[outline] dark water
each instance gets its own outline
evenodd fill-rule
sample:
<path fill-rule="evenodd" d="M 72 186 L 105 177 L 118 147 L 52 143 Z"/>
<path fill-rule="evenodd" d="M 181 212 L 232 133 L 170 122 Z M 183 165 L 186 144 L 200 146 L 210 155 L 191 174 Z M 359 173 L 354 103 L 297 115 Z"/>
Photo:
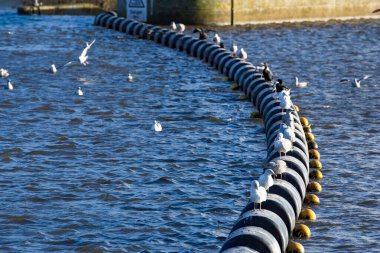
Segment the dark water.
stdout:
<path fill-rule="evenodd" d="M 140 40 L 92 25 L 93 17 L 58 17 L 18 16 L 9 12 L 1 12 L 0 19 L 0 67 L 9 69 L 15 87 L 13 91 L 0 90 L 0 192 L 0 252 L 217 252 L 246 203 L 250 181 L 261 172 L 260 165 L 267 155 L 262 121 L 248 119 L 253 107 L 249 102 L 238 100 L 240 93 L 231 91 L 224 77 L 198 60 L 148 41 Z M 270 62 L 273 70 L 289 84 L 296 75 L 310 82 L 309 88 L 294 89 L 293 101 L 301 107 L 301 114 L 311 121 L 322 157 L 324 178 L 322 182 L 321 205 L 315 208 L 318 220 L 307 223 L 312 231 L 311 240 L 301 242 L 308 252 L 376 252 L 380 246 L 380 191 L 378 185 L 380 100 L 379 83 L 379 47 L 380 23 L 363 21 L 352 23 L 242 29 L 220 32 L 228 45 L 232 38 L 248 52 L 250 62 Z M 90 66 L 71 66 L 54 75 L 48 72 L 50 64 L 61 64 L 77 58 L 85 42 L 97 39 L 89 54 Z M 361 90 L 337 82 L 342 78 L 358 77 L 370 73 L 371 78 L 363 82 Z M 164 131 L 156 134 L 151 128 L 155 119 L 162 121 Z M 81 98 L 74 94 L 79 85 L 86 94 Z M 136 77 L 132 83 L 126 79 L 129 71 Z"/>

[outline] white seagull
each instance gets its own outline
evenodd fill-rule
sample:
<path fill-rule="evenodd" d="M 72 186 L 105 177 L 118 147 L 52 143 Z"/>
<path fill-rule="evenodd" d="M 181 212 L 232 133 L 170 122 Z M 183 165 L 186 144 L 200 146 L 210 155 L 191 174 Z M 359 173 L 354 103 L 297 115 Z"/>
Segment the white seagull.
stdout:
<path fill-rule="evenodd" d="M 230 50 L 232 53 L 232 57 L 236 57 L 237 56 L 238 48 L 236 44 L 234 42 L 231 46 Z"/>
<path fill-rule="evenodd" d="M 274 173 L 277 177 L 277 175 L 281 175 L 281 180 L 282 178 L 282 174 L 286 172 L 287 168 L 288 168 L 286 162 L 282 160 L 278 159 L 279 160 L 269 162 L 266 167 L 267 168 L 271 169 Z"/>
<path fill-rule="evenodd" d="M 132 81 L 133 79 L 133 77 L 130 72 L 128 75 L 128 81 Z"/>
<path fill-rule="evenodd" d="M 216 32 L 213 38 L 213 42 L 217 45 L 219 45 L 221 41 L 221 38 L 220 37 Z"/>
<path fill-rule="evenodd" d="M 179 34 L 183 34 L 185 30 L 185 25 L 181 23 L 177 24 L 177 30 Z"/>
<path fill-rule="evenodd" d="M 85 66 L 89 63 L 87 62 L 88 56 L 88 51 L 91 47 L 95 41 L 94 39 L 90 44 L 87 42 L 86 41 L 86 46 L 84 50 L 82 52 L 78 59 L 79 59 L 80 64 L 84 65 Z"/>
<path fill-rule="evenodd" d="M 352 86 L 355 87 L 360 88 L 361 86 L 361 81 L 364 80 L 369 79 L 367 78 L 371 77 L 371 75 L 367 75 L 363 76 L 363 77 L 359 79 L 355 78 L 353 80 L 347 79 L 343 79 L 339 81 L 342 82 L 347 82 L 351 81 Z"/>
<path fill-rule="evenodd" d="M 51 70 L 53 74 L 56 74 L 58 71 L 55 65 L 56 64 L 51 64 Z"/>
<path fill-rule="evenodd" d="M 170 25 L 170 28 L 172 32 L 175 32 L 177 29 L 177 27 L 174 21 L 172 21 Z"/>
<path fill-rule="evenodd" d="M 289 140 L 293 143 L 296 141 L 296 137 L 293 129 L 291 129 L 291 127 L 286 125 L 285 123 L 281 123 L 280 128 L 280 132 L 283 134 L 284 138 L 285 138 Z"/>
<path fill-rule="evenodd" d="M 268 169 L 259 177 L 259 181 L 258 179 L 260 186 L 261 186 L 265 188 L 265 190 L 268 190 L 272 185 L 273 187 L 274 182 L 272 176 L 273 175 L 275 174 L 273 170 L 272 169 Z"/>
<path fill-rule="evenodd" d="M 242 48 L 241 48 L 238 54 L 238 57 L 242 59 L 244 62 L 247 58 L 247 54 L 246 51 Z"/>
<path fill-rule="evenodd" d="M 308 84 L 308 82 L 299 82 L 298 77 L 295 77 L 296 83 L 295 81 L 295 86 L 298 87 L 306 87 Z"/>
<path fill-rule="evenodd" d="M 3 78 L 7 78 L 9 75 L 9 73 L 7 69 L 5 69 L 1 68 L 0 71 L 2 79 Z"/>
<path fill-rule="evenodd" d="M 257 180 L 253 180 L 251 184 L 250 195 L 250 202 L 253 202 L 254 204 L 254 210 L 256 210 L 256 204 L 259 203 L 260 205 L 260 211 L 261 209 L 261 203 L 267 200 L 267 193 L 265 189 L 261 186 L 260 186 L 258 181 Z"/>
<path fill-rule="evenodd" d="M 8 81 L 6 85 L 5 84 L 4 89 L 9 90 L 13 90 L 14 88 L 14 87 L 10 79 L 8 79 Z"/>
<path fill-rule="evenodd" d="M 274 147 L 277 152 L 279 152 L 281 159 L 281 154 L 284 153 L 286 157 L 286 153 L 292 150 L 293 149 L 293 145 L 291 141 L 283 137 L 283 133 L 279 132 L 275 141 L 274 142 Z"/>
<path fill-rule="evenodd" d="M 282 112 L 283 114 L 283 110 L 287 110 L 291 108 L 292 108 L 293 103 L 292 102 L 290 98 L 291 97 L 285 94 L 283 95 L 285 96 L 280 96 L 280 94 L 283 92 L 280 92 L 279 97 L 280 101 L 280 107 L 282 108 Z"/>
<path fill-rule="evenodd" d="M 82 90 L 81 87 L 78 87 L 77 91 L 76 92 L 77 95 L 81 96 L 85 95 L 84 94 Z"/>
<path fill-rule="evenodd" d="M 154 126 L 154 130 L 157 132 L 161 132 L 162 131 L 162 127 L 160 123 L 160 122 L 155 120 L 154 123 L 155 121 Z"/>
<path fill-rule="evenodd" d="M 291 113 L 292 109 L 292 107 L 290 110 L 286 110 L 285 114 L 282 117 L 282 122 L 283 122 L 288 126 L 294 131 L 295 130 L 294 115 Z"/>

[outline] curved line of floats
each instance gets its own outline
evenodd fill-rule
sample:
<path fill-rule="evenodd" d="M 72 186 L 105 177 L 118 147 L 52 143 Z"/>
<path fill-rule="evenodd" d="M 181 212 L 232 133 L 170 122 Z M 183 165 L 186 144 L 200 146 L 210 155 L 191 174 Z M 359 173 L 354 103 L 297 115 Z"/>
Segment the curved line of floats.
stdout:
<path fill-rule="evenodd" d="M 248 203 L 235 224 L 220 251 L 224 253 L 241 252 L 304 252 L 303 246 L 299 243 L 289 240 L 293 232 L 293 238 L 300 239 L 306 239 L 311 236 L 309 228 L 303 224 L 296 225 L 296 218 L 312 220 L 316 218 L 314 212 L 307 207 L 314 204 L 320 204 L 317 195 L 306 193 L 320 191 L 321 187 L 317 181 L 309 182 L 309 178 L 322 179 L 320 158 L 317 145 L 311 132 L 311 127 L 305 118 L 300 119 L 296 109 L 294 112 L 296 141 L 294 145 L 294 149 L 281 159 L 285 161 L 288 167 L 287 171 L 282 175 L 282 179 L 274 180 L 274 185 L 270 187 L 267 199 L 262 205 L 263 210 L 254 212 L 254 203 Z M 179 34 L 163 28 L 119 17 L 113 12 L 100 13 L 95 18 L 95 24 L 159 43 L 171 48 L 186 52 L 187 54 L 205 61 L 237 84 L 259 111 L 260 115 L 264 122 L 266 132 L 268 152 L 266 162 L 278 159 L 279 153 L 275 151 L 273 143 L 278 132 L 282 117 L 280 103 L 273 98 L 272 87 L 264 81 L 261 75 L 252 64 L 231 56 L 231 52 L 210 42 L 200 40 L 184 34 Z"/>

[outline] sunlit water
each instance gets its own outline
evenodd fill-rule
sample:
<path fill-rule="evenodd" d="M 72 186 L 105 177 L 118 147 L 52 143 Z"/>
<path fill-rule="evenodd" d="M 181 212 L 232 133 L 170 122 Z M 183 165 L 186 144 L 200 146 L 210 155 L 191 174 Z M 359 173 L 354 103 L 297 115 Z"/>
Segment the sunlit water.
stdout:
<path fill-rule="evenodd" d="M 261 121 L 248 119 L 253 107 L 249 102 L 237 99 L 241 93 L 232 91 L 223 76 L 198 60 L 156 44 L 92 25 L 93 17 L 45 16 L 18 16 L 10 12 L 1 12 L 0 19 L 0 67 L 9 69 L 15 87 L 13 91 L 0 90 L 0 252 L 217 252 L 246 203 L 250 181 L 261 173 L 260 166 L 266 156 L 265 134 Z M 269 62 L 275 73 L 290 86 L 295 76 L 310 83 L 308 88 L 293 88 L 293 101 L 301 107 L 301 116 L 309 118 L 322 156 L 323 170 L 321 205 L 314 208 L 318 220 L 307 223 L 312 233 L 311 239 L 301 242 L 308 252 L 374 252 L 380 248 L 380 191 L 378 185 L 380 101 L 379 82 L 379 48 L 380 22 L 362 22 L 283 27 L 279 26 L 221 31 L 220 35 L 228 45 L 233 39 L 248 52 L 250 62 Z M 96 42 L 90 50 L 88 67 L 72 66 L 62 69 L 55 75 L 49 72 L 50 64 L 61 65 L 78 57 L 86 42 L 94 38 Z M 364 74 L 373 75 L 358 89 L 339 83 L 339 79 L 358 77 Z M 164 131 L 157 133 L 151 129 L 155 120 L 161 121 Z M 78 85 L 84 90 L 84 97 L 74 95 Z M 129 71 L 136 77 L 131 83 L 126 79 Z"/>

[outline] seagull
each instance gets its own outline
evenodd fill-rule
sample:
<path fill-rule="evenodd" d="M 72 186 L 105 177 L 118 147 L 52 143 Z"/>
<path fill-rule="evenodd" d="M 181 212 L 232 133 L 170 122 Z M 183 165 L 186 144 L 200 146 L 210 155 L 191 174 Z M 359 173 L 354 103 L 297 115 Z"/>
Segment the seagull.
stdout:
<path fill-rule="evenodd" d="M 256 210 L 256 203 L 259 203 L 260 205 L 260 211 L 261 209 L 261 203 L 267 200 L 267 193 L 264 187 L 260 186 L 258 181 L 257 180 L 253 180 L 251 184 L 250 195 L 250 202 L 253 202 L 254 204 L 254 210 Z"/>
<path fill-rule="evenodd" d="M 274 176 L 274 171 L 272 169 L 268 169 L 260 176 L 258 181 L 259 181 L 260 186 L 264 187 L 266 191 L 267 190 L 268 191 L 269 189 L 274 183 L 272 176 L 273 174 Z"/>
<path fill-rule="evenodd" d="M 289 95 L 288 95 L 283 91 L 281 92 L 280 92 L 278 97 L 280 100 L 280 107 L 282 108 L 282 112 L 283 114 L 283 110 L 287 110 L 291 108 L 293 104 L 291 100 Z"/>
<path fill-rule="evenodd" d="M 343 79 L 339 81 L 342 82 L 347 82 L 351 81 L 352 86 L 355 87 L 360 88 L 361 86 L 361 81 L 364 80 L 369 79 L 367 78 L 371 77 L 371 75 L 366 75 L 364 76 L 360 79 L 354 78 L 356 79 L 351 80 L 347 79 Z"/>
<path fill-rule="evenodd" d="M 246 51 L 242 48 L 241 48 L 238 54 L 238 57 L 242 59 L 244 62 L 247 58 L 247 54 Z"/>
<path fill-rule="evenodd" d="M 207 40 L 208 36 L 207 32 L 211 30 L 207 30 L 202 28 L 195 28 L 193 31 L 193 33 L 199 33 L 199 40 Z"/>
<path fill-rule="evenodd" d="M 280 128 L 280 132 L 283 133 L 284 138 L 285 138 L 289 140 L 293 143 L 296 141 L 296 137 L 293 129 L 291 129 L 291 127 L 286 125 L 285 123 L 281 123 Z"/>
<path fill-rule="evenodd" d="M 155 121 L 154 126 L 154 130 L 157 132 L 161 132 L 162 131 L 162 127 L 160 123 L 160 122 L 155 120 L 154 123 Z"/>
<path fill-rule="evenodd" d="M 220 37 L 216 32 L 213 38 L 213 42 L 217 45 L 219 45 L 221 41 L 221 38 Z"/>
<path fill-rule="evenodd" d="M 51 69 L 52 73 L 56 74 L 58 71 L 55 65 L 56 64 L 51 64 Z"/>
<path fill-rule="evenodd" d="M 177 27 L 174 21 L 172 21 L 170 25 L 170 28 L 172 32 L 175 32 L 177 28 Z"/>
<path fill-rule="evenodd" d="M 285 161 L 278 159 L 279 160 L 269 162 L 266 166 L 266 168 L 270 169 L 274 172 L 275 176 L 280 175 L 282 180 L 282 174 L 286 172 L 287 168 L 287 165 Z"/>
<path fill-rule="evenodd" d="M 84 94 L 82 90 L 81 87 L 78 87 L 77 91 L 76 92 L 77 95 L 81 96 L 85 95 Z"/>
<path fill-rule="evenodd" d="M 263 77 L 266 82 L 271 82 L 273 78 L 273 74 L 271 70 L 270 71 L 269 67 L 267 63 L 264 63 L 264 69 L 262 73 Z"/>
<path fill-rule="evenodd" d="M 299 82 L 297 75 L 295 78 L 296 81 L 295 84 L 296 87 L 306 87 L 308 84 L 308 82 Z"/>
<path fill-rule="evenodd" d="M 6 85 L 4 85 L 4 89 L 9 90 L 13 90 L 14 88 L 12 83 L 10 79 L 8 79 L 8 81 Z"/>
<path fill-rule="evenodd" d="M 282 117 L 282 122 L 283 122 L 288 126 L 294 131 L 295 130 L 294 115 L 290 112 L 294 110 L 295 109 L 291 108 L 290 109 L 285 111 L 285 113 Z"/>
<path fill-rule="evenodd" d="M 132 81 L 133 79 L 133 77 L 130 72 L 128 75 L 128 81 Z"/>
<path fill-rule="evenodd" d="M 177 26 L 178 33 L 183 34 L 185 30 L 185 25 L 181 23 L 180 22 Z"/>
<path fill-rule="evenodd" d="M 9 75 L 9 73 L 7 69 L 5 69 L 1 68 L 0 71 L 2 79 L 3 78 L 7 78 Z"/>
<path fill-rule="evenodd" d="M 78 59 L 79 59 L 80 64 L 84 65 L 85 67 L 88 63 L 87 61 L 88 57 L 88 54 L 87 56 L 88 51 L 95 41 L 94 39 L 89 45 L 87 41 L 86 44 L 86 46 L 84 50 L 82 52 Z"/>
<path fill-rule="evenodd" d="M 283 137 L 283 133 L 279 132 L 275 141 L 274 142 L 274 147 L 276 151 L 280 153 L 280 159 L 281 157 L 281 153 L 284 153 L 286 157 L 286 153 L 292 150 L 293 149 L 293 145 L 291 141 Z"/>
<path fill-rule="evenodd" d="M 232 57 L 236 57 L 237 55 L 238 48 L 236 44 L 234 42 L 231 46 L 230 50 L 232 53 Z"/>

